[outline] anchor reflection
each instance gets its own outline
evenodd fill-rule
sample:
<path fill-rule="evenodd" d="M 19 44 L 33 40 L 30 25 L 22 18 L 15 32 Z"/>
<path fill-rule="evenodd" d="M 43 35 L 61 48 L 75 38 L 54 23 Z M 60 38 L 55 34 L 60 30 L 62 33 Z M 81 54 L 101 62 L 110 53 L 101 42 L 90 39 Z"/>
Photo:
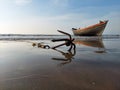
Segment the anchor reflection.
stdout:
<path fill-rule="evenodd" d="M 73 42 L 76 44 L 81 45 L 83 45 L 88 47 L 99 48 L 93 52 L 98 53 L 106 53 L 106 50 L 102 39 L 94 39 L 96 40 L 92 39 L 94 40 L 90 39 L 86 40 L 87 39 L 79 40 L 81 39 L 77 39 Z"/>
<path fill-rule="evenodd" d="M 69 51 L 65 52 L 57 49 L 53 49 L 56 51 L 60 53 L 65 57 L 63 58 L 52 58 L 52 60 L 62 61 L 61 62 L 59 65 L 62 66 L 69 63 L 73 60 L 76 53 L 76 49 L 73 49 L 73 53 L 72 51 Z"/>

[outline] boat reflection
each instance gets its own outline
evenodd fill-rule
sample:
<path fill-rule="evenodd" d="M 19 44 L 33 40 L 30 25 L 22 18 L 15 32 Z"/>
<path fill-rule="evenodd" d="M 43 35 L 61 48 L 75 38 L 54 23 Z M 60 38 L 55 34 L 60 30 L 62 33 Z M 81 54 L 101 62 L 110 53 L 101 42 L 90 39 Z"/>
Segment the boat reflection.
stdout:
<path fill-rule="evenodd" d="M 75 44 L 82 45 L 89 47 L 98 48 L 96 51 L 93 52 L 98 53 L 106 53 L 105 47 L 103 42 L 102 39 L 89 39 L 85 40 L 87 39 L 79 40 L 81 39 L 76 39 L 74 42 Z"/>
<path fill-rule="evenodd" d="M 73 49 L 73 53 L 72 51 L 69 51 L 65 52 L 57 49 L 53 49 L 56 51 L 60 53 L 65 57 L 61 58 L 52 58 L 52 60 L 62 61 L 61 62 L 59 65 L 62 66 L 69 63 L 73 60 L 76 53 L 76 49 Z"/>

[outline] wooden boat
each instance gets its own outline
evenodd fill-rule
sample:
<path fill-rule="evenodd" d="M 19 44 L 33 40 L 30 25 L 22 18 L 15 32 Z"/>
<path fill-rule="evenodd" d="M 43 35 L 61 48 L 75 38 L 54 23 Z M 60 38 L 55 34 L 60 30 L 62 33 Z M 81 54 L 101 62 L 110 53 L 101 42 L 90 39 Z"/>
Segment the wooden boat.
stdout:
<path fill-rule="evenodd" d="M 107 24 L 108 20 L 104 20 L 106 21 L 100 21 L 99 23 L 89 26 L 85 28 L 81 28 L 77 29 L 73 28 L 72 29 L 74 35 L 83 36 L 101 36 Z"/>

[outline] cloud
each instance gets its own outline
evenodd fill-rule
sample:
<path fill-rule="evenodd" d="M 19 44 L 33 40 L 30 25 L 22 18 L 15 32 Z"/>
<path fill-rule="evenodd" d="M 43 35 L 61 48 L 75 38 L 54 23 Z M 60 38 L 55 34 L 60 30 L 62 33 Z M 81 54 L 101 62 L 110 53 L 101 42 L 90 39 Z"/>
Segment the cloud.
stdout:
<path fill-rule="evenodd" d="M 13 20 L 10 22 L 5 22 L 5 21 L 0 23 L 1 27 L 0 26 L 0 30 L 3 30 L 2 33 L 24 33 L 22 34 L 26 33 L 26 34 L 28 33 L 39 34 L 37 33 L 42 34 L 61 34 L 57 32 L 58 28 L 60 30 L 62 30 L 71 34 L 73 34 L 71 28 L 80 28 L 78 27 L 82 28 L 99 22 L 99 20 L 109 20 L 109 21 L 106 28 L 105 29 L 104 33 L 102 34 L 120 34 L 120 17 L 119 19 L 120 15 L 120 12 L 111 12 L 106 14 L 103 16 L 95 17 L 94 18 L 92 14 L 86 13 L 71 13 L 55 16 L 32 16 L 22 17 L 15 20 Z"/>
<path fill-rule="evenodd" d="M 110 20 L 109 21 L 105 31 L 103 32 L 106 34 L 120 34 L 120 12 L 112 12 L 110 13 L 104 17 L 102 18 L 106 18 Z"/>
<path fill-rule="evenodd" d="M 16 20 L 12 20 L 12 24 L 11 22 L 9 23 L 8 24 L 6 28 L 5 27 L 6 23 L 4 23 L 4 33 L 6 30 L 6 32 L 10 31 L 8 32 L 15 33 L 28 33 L 39 34 L 37 33 L 42 34 L 61 34 L 57 32 L 58 29 L 61 30 L 65 31 L 72 34 L 72 32 L 71 28 L 74 27 L 78 28 L 79 26 L 83 26 L 81 25 L 85 22 L 83 21 L 88 21 L 89 15 L 82 13 L 84 14 L 79 13 L 81 14 L 69 14 L 54 16 L 50 16 L 52 17 L 48 16 L 44 17 L 45 16 L 41 17 L 43 16 L 36 16 L 28 17 L 30 16 L 26 17 L 20 18 Z M 2 26 L 1 29 L 2 31 Z"/>
<path fill-rule="evenodd" d="M 51 0 L 51 1 L 55 6 L 59 6 L 64 7 L 68 6 L 69 2 L 69 0 Z"/>
<path fill-rule="evenodd" d="M 15 0 L 15 3 L 18 5 L 24 5 L 28 4 L 32 2 L 32 0 Z"/>

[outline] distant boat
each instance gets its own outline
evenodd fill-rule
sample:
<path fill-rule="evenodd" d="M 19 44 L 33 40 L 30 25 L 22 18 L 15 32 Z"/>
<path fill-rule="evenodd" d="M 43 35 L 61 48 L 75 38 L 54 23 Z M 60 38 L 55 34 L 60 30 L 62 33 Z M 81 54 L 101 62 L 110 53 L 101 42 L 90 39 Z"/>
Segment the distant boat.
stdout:
<path fill-rule="evenodd" d="M 72 28 L 73 34 L 79 36 L 101 36 L 107 24 L 108 20 L 104 20 L 106 21 L 101 21 L 98 23 L 84 28 L 80 28 L 78 29 Z"/>

